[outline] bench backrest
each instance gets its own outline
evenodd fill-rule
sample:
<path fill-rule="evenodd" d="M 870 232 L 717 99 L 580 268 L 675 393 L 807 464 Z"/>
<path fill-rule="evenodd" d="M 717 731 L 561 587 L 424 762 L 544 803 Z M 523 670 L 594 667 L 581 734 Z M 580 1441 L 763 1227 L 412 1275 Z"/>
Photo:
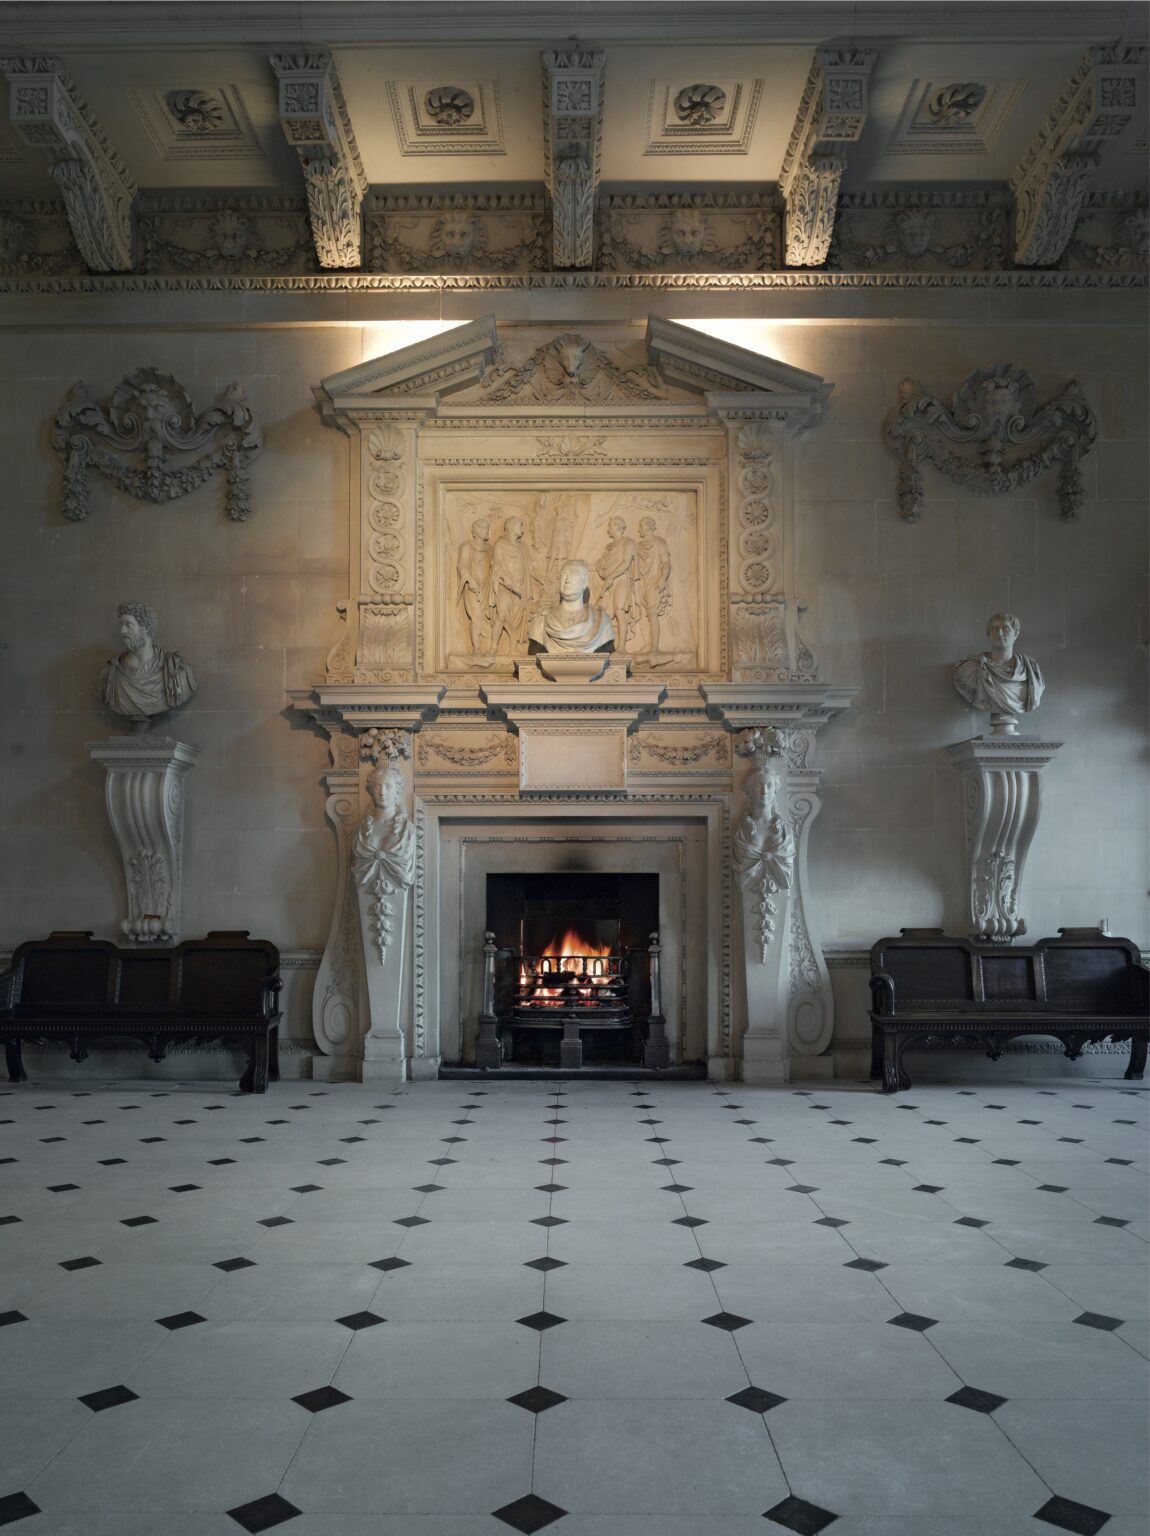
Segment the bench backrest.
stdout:
<path fill-rule="evenodd" d="M 1046 939 L 1027 947 L 988 945 L 940 934 L 936 937 L 905 937 L 881 939 L 871 950 L 871 974 L 887 973 L 894 982 L 896 1008 L 998 1005 L 1036 1010 L 1118 1014 L 1146 1012 L 1146 974 L 1136 947 L 1126 939 L 1104 936 Z"/>
<path fill-rule="evenodd" d="M 216 931 L 202 939 L 185 941 L 175 947 L 155 949 L 123 949 L 84 933 L 53 933 L 47 940 L 27 941 L 12 956 L 17 988 L 13 1001 L 27 1006 L 147 1009 L 179 1009 L 196 1013 L 263 1013 L 268 982 L 279 970 L 279 950 L 267 941 L 251 940 L 245 931 Z"/>

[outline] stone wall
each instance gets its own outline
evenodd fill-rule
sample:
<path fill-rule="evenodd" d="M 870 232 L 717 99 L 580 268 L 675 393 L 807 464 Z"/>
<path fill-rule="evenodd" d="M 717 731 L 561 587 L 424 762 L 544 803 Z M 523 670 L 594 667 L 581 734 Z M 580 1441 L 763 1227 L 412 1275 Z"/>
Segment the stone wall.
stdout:
<path fill-rule="evenodd" d="M 951 689 L 953 662 L 982 648 L 986 617 L 1006 607 L 1023 620 L 1022 647 L 1042 661 L 1049 691 L 1025 730 L 1066 744 L 1045 775 L 1046 804 L 1026 875 L 1022 908 L 1034 936 L 1108 917 L 1112 929 L 1146 945 L 1147 368 L 1137 293 L 962 294 L 936 306 L 931 293 L 839 298 L 834 320 L 799 302 L 791 325 L 739 318 L 769 298 L 660 296 L 660 313 L 705 324 L 835 384 L 826 415 L 797 447 L 797 582 L 824 680 L 861 687 L 854 708 L 819 734 L 825 807 L 811 834 L 810 871 L 818 927 L 828 945 L 861 946 L 905 924 L 965 925 L 963 839 L 958 776 L 943 748 L 986 728 Z M 322 947 L 331 907 L 335 852 L 319 785 L 327 745 L 286 708 L 285 689 L 313 682 L 341 631 L 335 603 L 347 594 L 347 442 L 321 424 L 310 391 L 317 380 L 413 337 L 387 325 L 382 296 L 360 326 L 345 307 L 260 305 L 239 295 L 203 296 L 187 308 L 143 294 L 113 299 L 8 300 L 0 346 L 4 462 L 0 754 L 0 946 L 62 927 L 113 936 L 122 907 L 118 853 L 103 811 L 103 780 L 84 744 L 121 730 L 95 698 L 98 666 L 118 649 L 115 603 L 137 597 L 159 609 L 161 644 L 185 654 L 200 681 L 195 700 L 162 728 L 202 748 L 189 785 L 185 834 L 184 935 L 240 926 L 292 950 Z M 1076 377 L 1099 420 L 1099 444 L 1084 462 L 1086 500 L 1078 522 L 1061 522 L 1053 472 L 1009 498 L 968 500 L 928 468 L 926 512 L 915 525 L 900 519 L 894 499 L 897 463 L 881 442 L 880 425 L 906 375 L 946 399 L 972 369 L 1005 360 L 1030 371 L 1044 400 Z M 136 502 L 93 476 L 90 517 L 79 524 L 61 518 L 61 464 L 51 447 L 51 422 L 72 383 L 84 378 L 98 401 L 141 365 L 173 373 L 202 408 L 228 383 L 243 383 L 265 438 L 252 472 L 253 512 L 248 522 L 229 522 L 219 481 L 159 507 Z M 589 325 L 606 315 L 607 295 L 535 295 L 531 318 Z M 449 318 L 470 319 L 492 308 L 492 294 L 457 295 Z M 439 298 L 410 296 L 405 319 L 443 319 Z M 291 1033 L 307 1035 L 301 988 Z"/>

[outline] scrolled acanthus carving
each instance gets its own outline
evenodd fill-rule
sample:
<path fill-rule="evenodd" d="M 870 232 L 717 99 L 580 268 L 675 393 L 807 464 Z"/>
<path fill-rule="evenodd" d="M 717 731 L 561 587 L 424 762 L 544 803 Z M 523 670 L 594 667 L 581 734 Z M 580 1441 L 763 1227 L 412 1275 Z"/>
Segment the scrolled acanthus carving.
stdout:
<path fill-rule="evenodd" d="M 919 464 L 925 460 L 967 491 L 980 495 L 1009 493 L 1026 484 L 1057 462 L 1059 466 L 1059 500 L 1062 519 L 1076 519 L 1084 498 L 1079 461 L 1092 448 L 1096 434 L 1095 416 L 1072 380 L 1058 397 L 1038 405 L 1035 385 L 1027 373 L 1003 362 L 975 371 L 964 380 L 948 407 L 907 378 L 900 387 L 900 403 L 885 418 L 884 440 L 900 460 L 897 498 L 902 518 L 914 522 L 922 513 L 923 487 Z"/>
<path fill-rule="evenodd" d="M 735 749 L 738 755 L 752 760 L 743 788 L 746 805 L 732 832 L 731 858 L 736 880 L 749 896 L 754 928 L 746 937 L 755 941 L 760 963 L 765 963 L 776 929 L 779 896 L 793 886 L 796 851 L 794 837 L 778 807 L 781 794 L 781 771 L 785 772 L 784 741 L 774 729 L 742 731 Z"/>
<path fill-rule="evenodd" d="M 65 461 L 63 516 L 78 522 L 89 515 L 87 470 L 96 470 L 119 489 L 139 499 L 159 503 L 190 493 L 220 471 L 226 478 L 225 510 L 232 521 L 245 521 L 251 512 L 248 463 L 261 445 L 261 436 L 240 385 L 230 384 L 207 410 L 197 415 L 188 393 L 174 378 L 153 368 L 140 368 L 119 382 L 106 408 L 92 401 L 84 383 L 76 383 L 54 420 L 53 445 Z M 184 456 L 206 449 L 192 460 Z"/>

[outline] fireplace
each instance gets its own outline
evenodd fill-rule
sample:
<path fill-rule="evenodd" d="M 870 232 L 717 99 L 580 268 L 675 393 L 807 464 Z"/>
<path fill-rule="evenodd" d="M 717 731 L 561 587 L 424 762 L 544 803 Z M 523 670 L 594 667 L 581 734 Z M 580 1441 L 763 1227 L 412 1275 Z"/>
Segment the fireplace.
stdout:
<path fill-rule="evenodd" d="M 501 1064 L 566 1068 L 634 1064 L 667 1054 L 659 998 L 659 875 L 646 873 L 551 871 L 521 874 L 495 873 L 487 875 L 483 1005 L 476 1061 L 489 1067 Z"/>

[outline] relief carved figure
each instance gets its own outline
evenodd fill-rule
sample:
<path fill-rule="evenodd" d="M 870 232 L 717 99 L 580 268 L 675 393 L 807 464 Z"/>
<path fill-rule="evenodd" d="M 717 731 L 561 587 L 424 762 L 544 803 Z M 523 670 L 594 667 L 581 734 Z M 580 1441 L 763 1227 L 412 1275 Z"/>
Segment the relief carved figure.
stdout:
<path fill-rule="evenodd" d="M 566 560 L 561 567 L 559 585 L 560 602 L 532 617 L 528 631 L 532 651 L 588 653 L 613 650 L 616 636 L 610 617 L 604 609 L 589 604 L 590 571 L 584 560 Z"/>
<path fill-rule="evenodd" d="M 128 601 L 118 607 L 121 636 L 125 645 L 124 652 L 104 664 L 99 677 L 99 689 L 102 700 L 107 707 L 131 720 L 133 732 L 141 733 L 150 730 L 152 718 L 186 703 L 195 692 L 197 682 L 179 652 L 162 650 L 153 643 L 159 625 L 156 612 L 149 604 Z"/>
<path fill-rule="evenodd" d="M 1018 731 L 1018 716 L 1038 708 L 1046 685 L 1037 661 L 1013 648 L 1021 629 L 1020 621 L 1011 613 L 995 613 L 988 622 L 986 631 L 991 641 L 990 650 L 960 661 L 954 672 L 954 686 L 961 696 L 976 709 L 990 711 L 992 736 L 1016 735 Z"/>
<path fill-rule="evenodd" d="M 638 593 L 639 563 L 635 541 L 628 537 L 625 519 L 615 516 L 607 523 L 608 543 L 595 568 L 601 584 L 601 598 L 603 606 L 611 618 L 618 646 L 623 651 L 627 651 L 629 634 L 641 615 Z"/>
<path fill-rule="evenodd" d="M 491 565 L 491 589 L 488 601 L 491 624 L 489 654 L 494 655 L 504 634 L 508 637 L 512 654 L 520 654 L 525 648 L 527 623 L 532 592 L 530 550 L 524 542 L 525 524 L 519 516 L 511 516 L 506 519 L 502 533 L 494 544 Z"/>
<path fill-rule="evenodd" d="M 655 518 L 648 516 L 641 519 L 638 526 L 637 564 L 639 605 L 645 622 L 647 649 L 654 663 L 662 657 L 659 645 L 660 620 L 671 606 L 672 596 L 670 584 L 672 565 L 669 544 L 658 532 Z"/>
<path fill-rule="evenodd" d="M 380 964 L 384 962 L 395 927 L 396 907 L 391 898 L 398 894 L 402 898 L 414 882 L 416 869 L 416 836 L 414 827 L 401 803 L 404 788 L 402 772 L 395 761 L 375 769 L 366 782 L 374 807 L 363 818 L 355 839 L 352 861 L 354 879 L 368 900 L 368 918 Z"/>
<path fill-rule="evenodd" d="M 488 626 L 493 551 L 490 539 L 490 521 L 485 518 L 476 518 L 470 525 L 470 538 L 460 545 L 457 562 L 458 588 L 457 596 L 462 602 L 467 621 L 472 651 L 477 655 L 484 649 L 483 638 Z"/>

